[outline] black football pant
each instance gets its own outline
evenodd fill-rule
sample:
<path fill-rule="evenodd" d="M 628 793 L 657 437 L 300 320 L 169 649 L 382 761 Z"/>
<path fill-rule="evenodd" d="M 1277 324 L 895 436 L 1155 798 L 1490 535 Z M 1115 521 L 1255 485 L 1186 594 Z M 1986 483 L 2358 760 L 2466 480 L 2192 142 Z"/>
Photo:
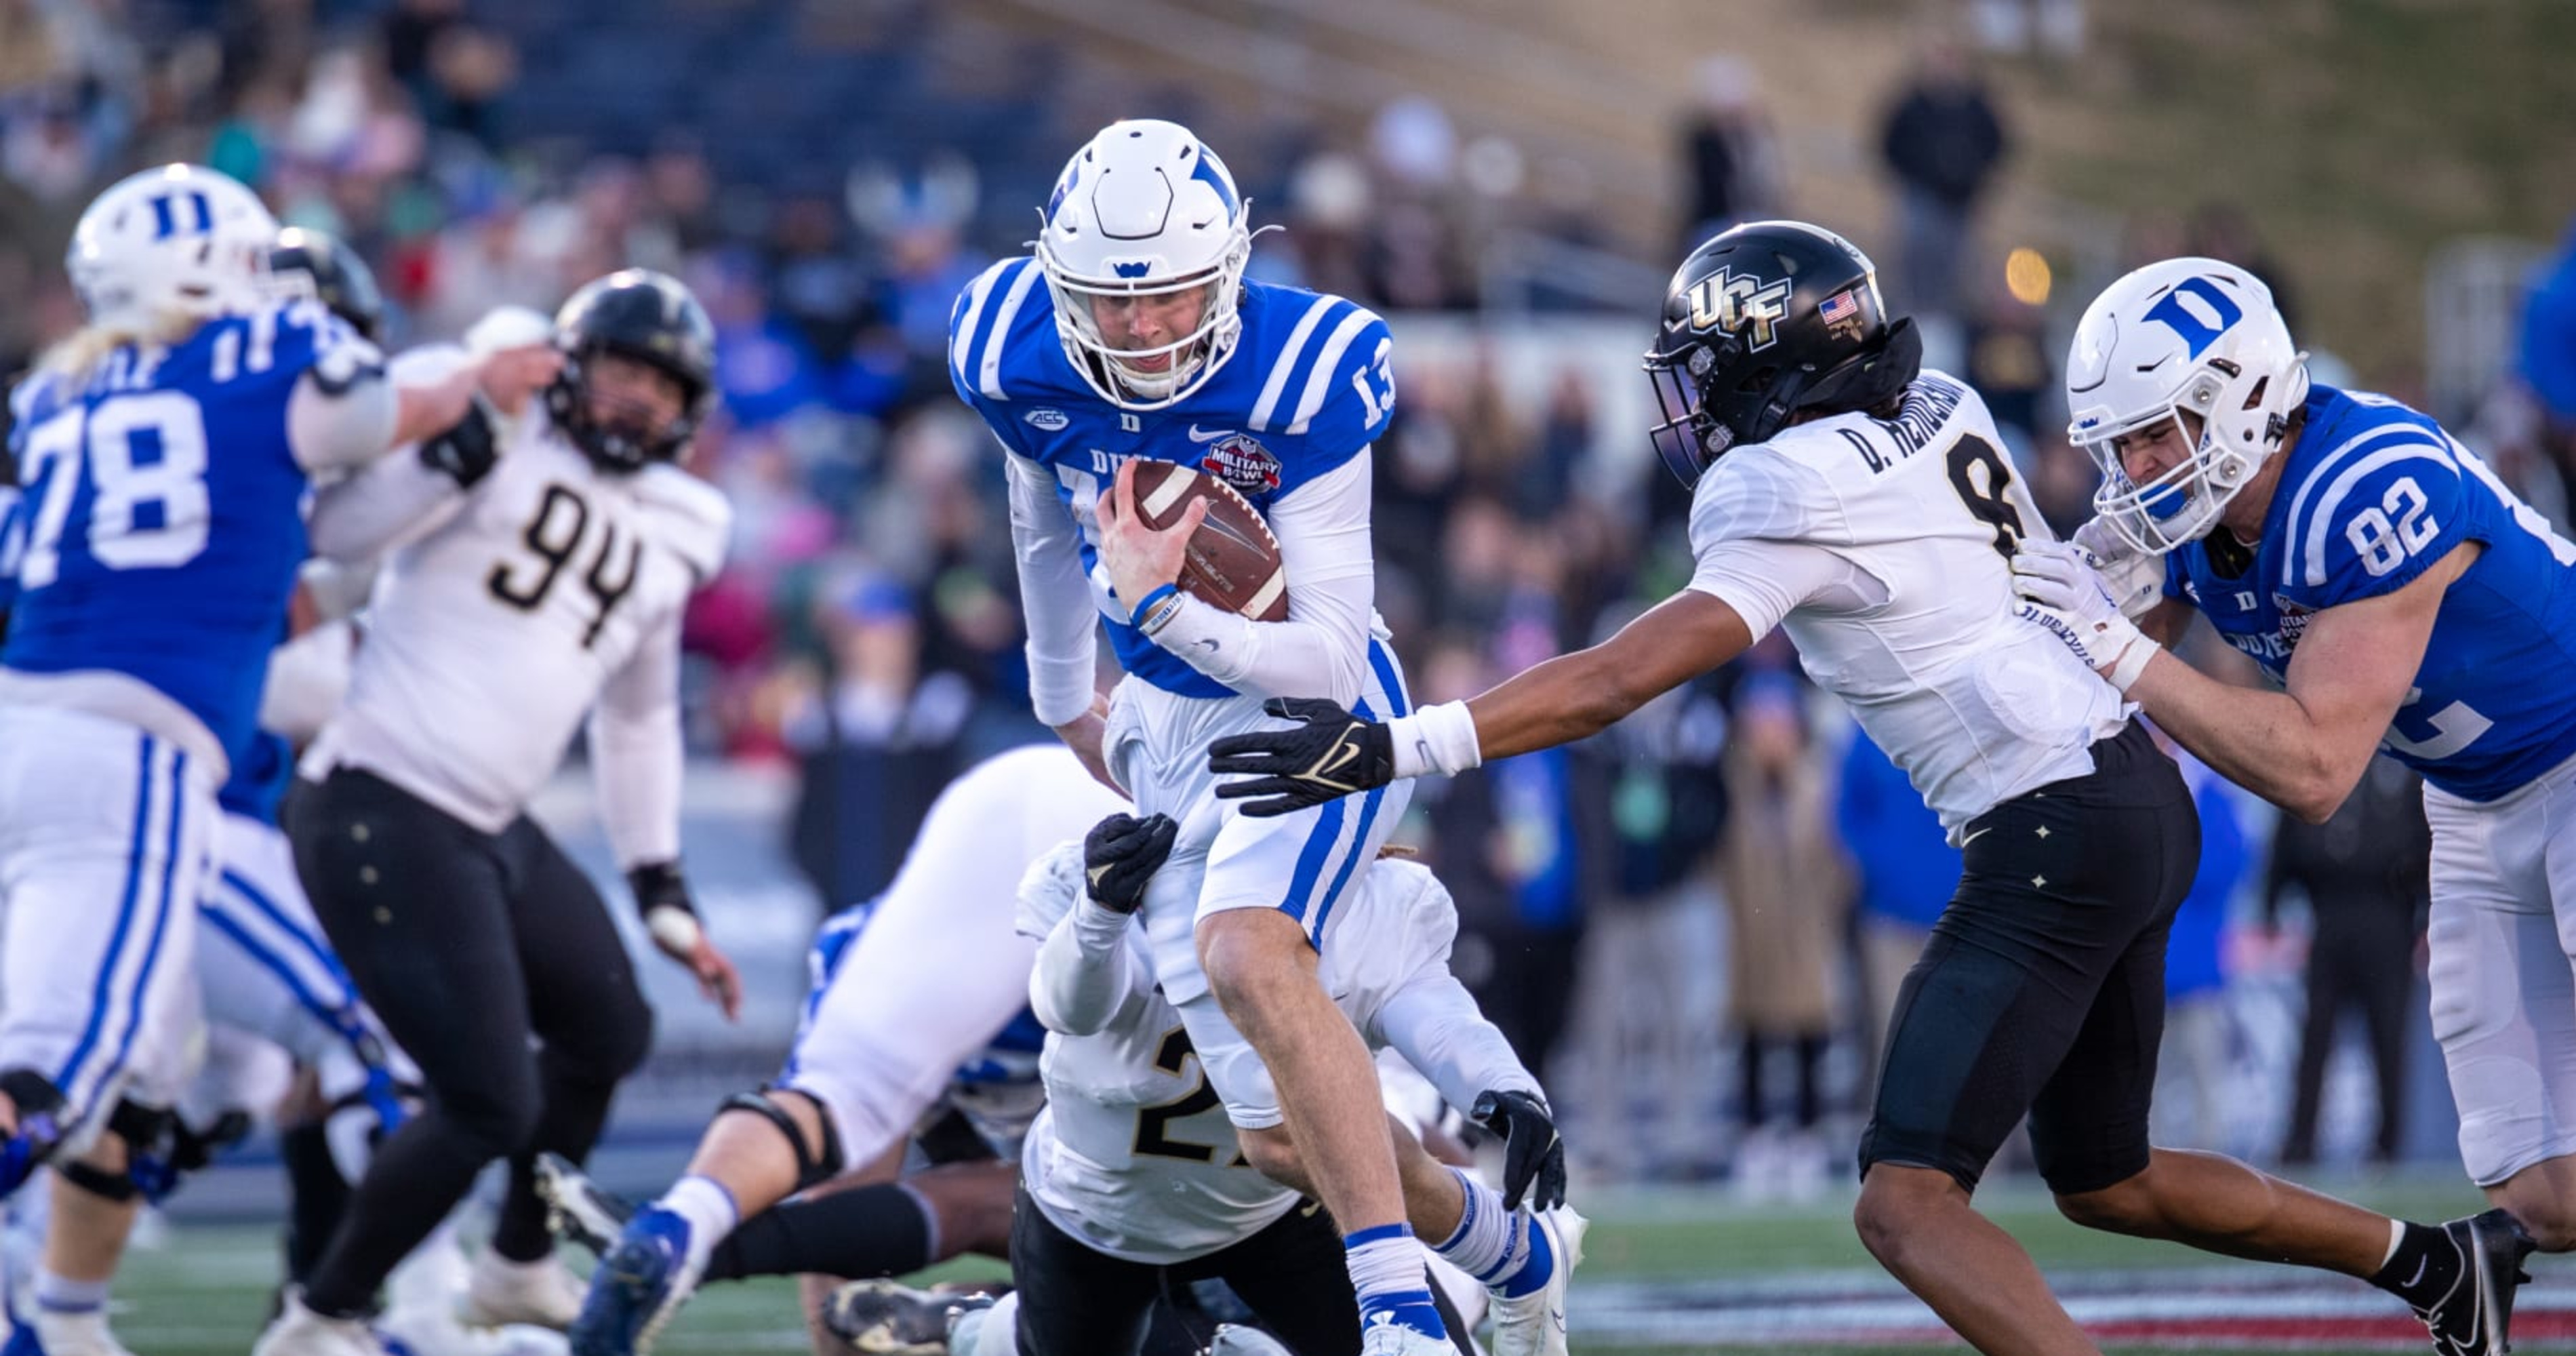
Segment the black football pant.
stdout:
<path fill-rule="evenodd" d="M 616 1084 L 642 1061 L 651 1044 L 652 1016 L 607 908 L 589 879 L 524 815 L 497 834 L 482 833 L 374 774 L 342 766 L 294 801 L 288 823 L 299 874 L 320 922 L 367 1003 L 423 1072 L 427 1106 L 382 1143 L 307 1283 L 306 1302 L 319 1313 L 347 1316 L 368 1309 L 387 1274 L 463 1199 L 481 1169 L 496 1157 L 510 1160 L 509 1187 L 491 1244 L 505 1259 L 534 1260 L 552 1248 L 534 1178 L 535 1155 L 551 1151 L 581 1162 L 599 1135 Z"/>

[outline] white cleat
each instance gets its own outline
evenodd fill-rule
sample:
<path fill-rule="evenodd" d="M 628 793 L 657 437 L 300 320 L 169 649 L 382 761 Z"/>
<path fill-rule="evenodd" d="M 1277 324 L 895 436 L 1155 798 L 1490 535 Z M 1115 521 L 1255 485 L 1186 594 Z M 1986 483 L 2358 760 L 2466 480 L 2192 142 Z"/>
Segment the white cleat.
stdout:
<path fill-rule="evenodd" d="M 1492 1356 L 1568 1356 L 1566 1304 L 1572 1270 L 1581 1262 L 1583 1240 L 1589 1222 L 1566 1205 L 1532 1217 L 1532 1228 L 1544 1230 L 1556 1263 L 1547 1283 L 1526 1295 L 1511 1297 L 1494 1294 Z"/>
<path fill-rule="evenodd" d="M 62 1313 L 39 1308 L 27 1322 L 37 1356 L 133 1356 L 111 1333 L 105 1312 Z M 14 1334 L 7 1353 L 18 1353 L 22 1347 Z"/>
<path fill-rule="evenodd" d="M 1365 1325 L 1360 1356 L 1457 1356 L 1458 1349 L 1449 1338 L 1430 1336 L 1414 1328 L 1391 1321 L 1392 1316 L 1380 1315 L 1391 1320 Z"/>
<path fill-rule="evenodd" d="M 473 1259 L 464 1296 L 458 1307 L 458 1319 L 469 1327 L 496 1327 L 508 1324 L 524 1324 L 560 1331 L 569 1328 L 581 1310 L 585 1287 L 554 1254 L 533 1262 L 513 1262 L 487 1247 Z"/>
<path fill-rule="evenodd" d="M 300 1289 L 288 1290 L 282 1311 L 257 1340 L 251 1356 L 389 1356 L 386 1349 L 363 1319 L 332 1319 L 315 1313 L 305 1306 Z"/>

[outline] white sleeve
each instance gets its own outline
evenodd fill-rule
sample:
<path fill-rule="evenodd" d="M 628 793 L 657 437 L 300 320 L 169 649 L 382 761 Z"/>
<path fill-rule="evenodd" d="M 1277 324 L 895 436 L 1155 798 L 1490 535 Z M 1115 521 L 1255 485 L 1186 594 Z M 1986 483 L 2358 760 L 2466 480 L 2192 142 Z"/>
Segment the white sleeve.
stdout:
<path fill-rule="evenodd" d="M 1088 711 L 1094 703 L 1098 624 L 1092 592 L 1081 563 L 1078 528 L 1056 495 L 1055 481 L 1043 465 L 1011 451 L 1007 455 L 1010 516 L 1027 636 L 1026 648 L 1035 715 L 1050 727 L 1068 724 Z"/>
<path fill-rule="evenodd" d="M 1074 1036 L 1094 1034 L 1106 1028 L 1127 1003 L 1149 990 L 1151 980 L 1129 939 L 1134 920 L 1085 899 L 1057 923 L 1040 945 L 1030 981 L 1030 1006 L 1042 1024 L 1051 1030 Z"/>
<path fill-rule="evenodd" d="M 1328 697 L 1349 707 L 1365 687 L 1375 576 L 1370 520 L 1372 451 L 1364 449 L 1338 469 L 1278 499 L 1267 520 L 1279 543 L 1289 586 L 1290 616 L 1281 622 L 1257 622 L 1183 594 L 1179 612 L 1153 639 L 1207 676 L 1239 692 L 1257 696 Z"/>
<path fill-rule="evenodd" d="M 353 624 L 342 616 L 322 622 L 273 650 L 266 671 L 258 720 L 259 727 L 301 745 L 315 738 L 340 705 L 348 689 L 356 639 Z"/>
<path fill-rule="evenodd" d="M 394 385 L 386 379 L 381 367 L 359 369 L 337 379 L 317 366 L 298 380 L 287 403 L 287 430 L 294 459 L 309 473 L 353 468 L 384 455 L 396 434 L 400 397 Z M 336 353 L 326 357 L 326 363 L 340 356 Z"/>
<path fill-rule="evenodd" d="M 1809 603 L 1866 606 L 1885 601 L 1888 591 L 1880 581 L 1833 550 L 1804 542 L 1734 538 L 1700 550 L 1689 588 L 1718 598 L 1740 614 L 1755 641 L 1770 633 L 1791 610 Z"/>
<path fill-rule="evenodd" d="M 1470 1111 L 1478 1094 L 1495 1089 L 1527 1091 L 1544 1099 L 1544 1093 L 1498 1029 L 1485 1019 L 1463 984 L 1444 968 L 1432 967 L 1422 971 L 1386 999 L 1372 1019 L 1384 1044 L 1401 1055 L 1438 1088 L 1444 1098 L 1463 1114 Z"/>
<path fill-rule="evenodd" d="M 605 683 L 590 722 L 590 749 L 602 820 L 620 868 L 676 860 L 679 854 L 680 799 L 684 749 L 679 693 L 681 621 L 676 611 L 646 636 L 638 652 Z"/>
<path fill-rule="evenodd" d="M 316 489 L 307 525 L 312 551 L 325 560 L 352 566 L 375 560 L 427 535 L 449 520 L 467 500 L 467 493 L 454 478 L 425 464 L 416 456 L 400 455 L 383 458 Z"/>

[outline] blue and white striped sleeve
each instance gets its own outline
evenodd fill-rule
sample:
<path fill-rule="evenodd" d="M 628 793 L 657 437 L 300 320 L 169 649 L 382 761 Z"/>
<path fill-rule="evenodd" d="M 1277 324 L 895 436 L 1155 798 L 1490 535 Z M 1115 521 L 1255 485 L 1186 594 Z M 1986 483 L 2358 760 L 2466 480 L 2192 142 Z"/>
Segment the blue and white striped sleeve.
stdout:
<path fill-rule="evenodd" d="M 2472 534 L 2461 466 L 2437 432 L 2414 422 L 2387 422 L 2354 436 L 2327 452 L 2290 493 L 2287 534 L 2273 586 L 2287 599 L 2315 610 L 2391 593 L 2406 586 Z"/>

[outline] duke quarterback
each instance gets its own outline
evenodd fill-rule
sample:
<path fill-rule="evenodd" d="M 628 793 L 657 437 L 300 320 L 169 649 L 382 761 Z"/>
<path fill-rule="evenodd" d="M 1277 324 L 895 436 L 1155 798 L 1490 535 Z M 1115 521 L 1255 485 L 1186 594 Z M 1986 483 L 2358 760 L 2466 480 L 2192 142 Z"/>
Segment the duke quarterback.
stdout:
<path fill-rule="evenodd" d="M 2176 740 L 2226 775 L 2309 821 L 2329 818 L 2381 751 L 2421 773 L 2433 842 L 2429 931 L 2432 1018 L 2461 1117 L 2459 1146 L 2468 1175 L 2550 1252 L 2576 1247 L 2576 985 L 2569 962 L 2576 917 L 2576 868 L 2559 856 L 2572 792 L 2561 772 L 2576 755 L 2576 699 L 2554 677 L 2576 650 L 2576 548 L 2432 419 L 2386 397 L 2314 384 L 2263 282 L 2224 262 L 2187 258 L 2150 265 L 2119 280 L 2093 303 L 2076 333 L 2067 373 L 2072 438 L 2104 471 L 2095 520 L 2077 541 L 2022 562 L 2024 592 Z M 2217 684 L 2161 650 L 2196 612 L 2262 668 L 2274 692 Z M 2500 1308 L 2511 1300 L 2511 1269 L 2499 1256 L 2493 1277 Z"/>
<path fill-rule="evenodd" d="M 1674 275 L 1647 368 L 1666 414 L 1655 441 L 1693 491 L 1691 585 L 1598 646 L 1536 666 L 1478 697 L 1381 724 L 1318 701 L 1275 704 L 1304 728 L 1226 737 L 1210 746 L 1217 771 L 1257 774 L 1222 794 L 1266 797 L 1246 813 L 1274 813 L 1426 772 L 1448 772 L 1594 734 L 1662 692 L 1731 660 L 1776 626 L 1789 631 L 1810 677 L 1847 701 L 1866 733 L 1905 769 L 1965 857 L 1960 885 L 1900 992 L 1860 1160 L 1864 1181 L 1854 1220 L 1873 1255 L 1974 1345 L 1987 1352 L 2092 1350 L 2020 1245 L 1973 1210 L 1970 1196 L 1997 1147 L 2027 1112 L 2037 1165 L 2063 1213 L 2081 1223 L 2242 1256 L 2302 1262 L 2370 1279 L 2414 1304 L 2444 1350 L 2502 1351 L 2504 1325 L 2485 1273 L 2509 1233 L 2481 1220 L 2438 1227 L 2400 1223 L 2303 1190 L 2216 1155 L 2151 1149 L 2146 1128 L 2163 1012 L 2165 938 L 2198 856 L 2198 823 L 2184 782 L 2117 694 L 2052 635 L 2017 618 L 2011 562 L 2048 535 L 1979 397 L 1952 377 L 1923 369 L 1913 322 L 1885 317 L 1872 264 L 1841 237 L 1801 222 L 1755 222 L 1718 234 Z"/>
<path fill-rule="evenodd" d="M 330 1244 L 256 1347 L 263 1356 L 373 1353 L 364 1315 L 388 1272 L 446 1216 L 488 1161 L 507 1158 L 509 1178 L 490 1245 L 478 1256 L 467 1302 L 477 1321 L 567 1326 L 579 1308 L 579 1286 L 555 1257 L 533 1175 L 539 1151 L 583 1158 L 599 1132 L 616 1085 L 649 1049 L 652 1021 L 616 927 L 594 886 L 524 810 L 586 719 L 603 820 L 657 945 L 688 968 L 730 1017 L 740 998 L 734 970 L 697 924 L 678 861 L 682 748 L 678 686 L 682 606 L 721 563 L 731 513 L 720 493 L 674 464 L 713 401 L 713 326 L 688 289 L 664 275 L 630 269 L 584 285 L 556 316 L 561 370 L 543 399 L 493 444 L 490 421 L 471 421 L 445 455 L 389 458 L 333 488 L 328 511 L 355 523 L 371 499 L 417 510 L 377 577 L 347 697 L 299 764 L 305 785 L 287 815 L 300 879 L 362 997 L 417 1064 L 429 1093 L 424 1109 L 381 1145 Z"/>
<path fill-rule="evenodd" d="M 0 1191 L 13 1190 L 50 1158 L 60 1167 L 39 1301 L 66 1350 L 108 1349 L 102 1301 L 142 1186 L 158 1174 L 196 1010 L 190 991 L 198 904 L 208 881 L 220 786 L 252 756 L 262 679 L 306 545 L 302 514 L 310 473 L 359 465 L 463 417 L 480 372 L 467 367 L 437 386 L 397 393 L 376 350 L 312 300 L 279 298 L 266 268 L 278 225 L 250 189 L 212 170 L 181 163 L 136 174 L 106 189 L 77 222 L 66 262 L 86 319 L 12 394 L 11 450 L 25 494 L 0 554 L 14 559 L 10 633 L 0 655 L 0 895 L 6 910 L 0 1033 Z"/>
<path fill-rule="evenodd" d="M 1445 1337 L 1407 1224 L 1366 1048 L 1315 982 L 1318 949 L 1336 945 L 1331 921 L 1410 799 L 1402 787 L 1277 821 L 1249 819 L 1216 801 L 1200 752 L 1212 736 L 1265 726 L 1265 696 L 1320 696 L 1393 717 L 1409 709 L 1402 677 L 1373 608 L 1370 445 L 1385 430 L 1395 397 L 1389 335 L 1376 315 L 1337 297 L 1243 281 L 1252 243 L 1246 204 L 1220 159 L 1182 126 L 1131 120 L 1106 127 L 1068 162 L 1045 209 L 1035 255 L 995 265 L 961 295 L 951 325 L 950 379 L 1005 447 L 1036 713 L 1147 814 L 1166 813 L 1181 825 L 1170 870 L 1158 875 L 1142 910 L 1156 972 L 1241 1134 L 1291 1139 L 1346 1237 L 1361 1306 L 1390 1349 L 1437 1348 Z M 1177 590 L 1181 552 L 1203 509 L 1158 533 L 1140 521 L 1130 466 L 1141 457 L 1190 466 L 1227 483 L 1261 512 L 1278 543 L 1288 582 L 1288 617 L 1259 623 Z M 1552 1222 L 1524 1223 L 1526 1267 L 1563 1293 Z M 1104 708 L 1093 691 L 1096 634 L 1103 626 L 1127 675 Z"/>

